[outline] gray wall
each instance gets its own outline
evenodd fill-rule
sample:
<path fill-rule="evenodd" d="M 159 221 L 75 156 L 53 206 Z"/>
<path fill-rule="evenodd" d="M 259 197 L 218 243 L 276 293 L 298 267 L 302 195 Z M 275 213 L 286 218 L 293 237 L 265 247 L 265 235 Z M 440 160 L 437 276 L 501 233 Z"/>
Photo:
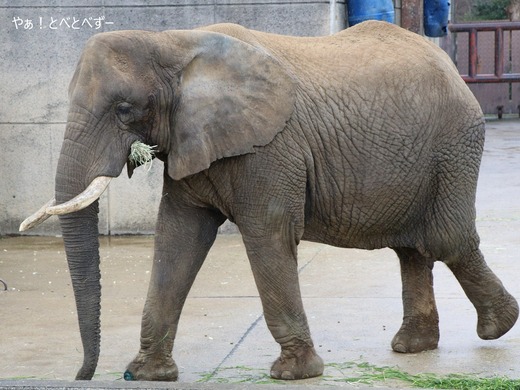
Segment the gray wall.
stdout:
<path fill-rule="evenodd" d="M 183 0 L 0 0 L 0 159 L 0 235 L 16 234 L 21 221 L 53 196 L 54 176 L 67 116 L 67 88 L 83 46 L 88 38 L 98 32 L 125 29 L 145 29 L 152 30 L 183 29 L 221 22 L 235 22 L 250 28 L 291 35 L 326 35 L 344 28 L 345 1 L 278 0 Z M 156 161 L 148 173 L 143 167 L 137 170 L 130 181 L 125 173 L 112 182 L 100 203 L 100 231 L 105 234 L 148 233 L 153 231 L 156 212 L 161 192 L 162 164 Z M 29 234 L 60 234 L 58 222 L 54 216 Z"/>

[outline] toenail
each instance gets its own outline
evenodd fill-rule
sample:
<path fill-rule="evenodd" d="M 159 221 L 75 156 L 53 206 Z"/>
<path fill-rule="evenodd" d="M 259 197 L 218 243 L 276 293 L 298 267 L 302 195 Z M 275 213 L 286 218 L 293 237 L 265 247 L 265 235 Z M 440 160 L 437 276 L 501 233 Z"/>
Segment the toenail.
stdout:
<path fill-rule="evenodd" d="M 281 379 L 288 380 L 293 380 L 294 378 L 294 376 L 292 372 L 285 370 L 287 371 L 283 371 L 281 375 Z"/>

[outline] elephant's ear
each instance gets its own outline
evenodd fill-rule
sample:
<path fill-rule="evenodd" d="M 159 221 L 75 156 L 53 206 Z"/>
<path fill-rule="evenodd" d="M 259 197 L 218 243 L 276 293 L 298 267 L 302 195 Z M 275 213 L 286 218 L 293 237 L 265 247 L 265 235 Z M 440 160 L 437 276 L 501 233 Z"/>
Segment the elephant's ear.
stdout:
<path fill-rule="evenodd" d="M 293 111 L 294 99 L 294 86 L 293 81 L 276 60 L 262 50 L 237 39 L 222 34 L 207 32 L 198 32 L 199 36 L 197 49 L 194 57 L 181 72 L 179 88 L 179 102 L 172 115 L 170 126 L 170 149 L 168 157 L 168 173 L 174 179 L 178 180 L 206 169 L 217 159 L 245 154 L 254 152 L 254 147 L 267 145 L 285 126 Z"/>

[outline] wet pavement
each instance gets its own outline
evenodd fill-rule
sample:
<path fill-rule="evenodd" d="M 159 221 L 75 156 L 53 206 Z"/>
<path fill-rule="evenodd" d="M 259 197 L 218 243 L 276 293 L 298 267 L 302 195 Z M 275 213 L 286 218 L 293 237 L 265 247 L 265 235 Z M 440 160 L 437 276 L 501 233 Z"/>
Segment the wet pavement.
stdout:
<path fill-rule="evenodd" d="M 359 376 L 366 371 L 365 364 L 381 367 L 390 366 L 412 374 L 427 372 L 436 374 L 467 373 L 488 376 L 497 375 L 520 379 L 520 323 L 499 340 L 483 341 L 476 334 L 476 314 L 454 277 L 443 264 L 437 262 L 434 270 L 436 298 L 440 316 L 441 339 L 438 350 L 408 355 L 393 353 L 389 343 L 401 324 L 402 311 L 399 263 L 394 253 L 388 249 L 372 251 L 341 249 L 303 241 L 299 248 L 301 289 L 316 348 L 326 363 L 325 376 L 290 384 L 301 386 L 322 386 L 365 387 L 360 384 L 348 384 L 346 378 Z M 280 350 L 269 334 L 262 315 L 260 302 L 240 235 L 220 235 L 199 274 L 184 309 L 173 353 L 180 370 L 179 388 L 211 387 L 246 388 L 241 385 L 220 385 L 269 383 L 263 389 L 278 386 L 268 378 L 270 365 Z M 54 380 L 72 380 L 82 361 L 82 350 L 77 323 L 74 301 L 61 239 L 52 237 L 12 237 L 0 239 L 0 277 L 7 285 L 7 291 L 0 292 L 0 387 L 27 379 Z M 520 122 L 511 120 L 489 122 L 478 191 L 477 208 L 477 224 L 481 239 L 481 248 L 489 264 L 513 295 L 520 298 Z M 95 380 L 122 386 L 122 371 L 138 351 L 141 313 L 146 295 L 153 251 L 153 238 L 145 236 L 131 237 L 101 237 L 102 307 L 102 334 L 101 353 Z M 375 387 L 403 388 L 404 382 L 374 382 Z"/>

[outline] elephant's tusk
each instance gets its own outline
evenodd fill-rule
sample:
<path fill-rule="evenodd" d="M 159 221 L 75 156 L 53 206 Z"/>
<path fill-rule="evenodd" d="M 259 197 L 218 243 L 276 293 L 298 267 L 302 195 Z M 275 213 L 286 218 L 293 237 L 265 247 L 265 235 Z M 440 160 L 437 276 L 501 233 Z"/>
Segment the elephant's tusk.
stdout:
<path fill-rule="evenodd" d="M 88 187 L 81 193 L 72 199 L 59 205 L 49 207 L 44 211 L 48 214 L 55 215 L 62 215 L 72 213 L 84 209 L 98 199 L 105 190 L 110 182 L 112 178 L 105 176 L 101 176 L 94 179 Z"/>
<path fill-rule="evenodd" d="M 27 218 L 20 224 L 19 231 L 21 232 L 26 231 L 38 225 L 44 221 L 52 215 L 45 212 L 48 208 L 55 205 L 55 199 L 53 198 L 49 201 L 36 212 L 32 215 Z"/>

